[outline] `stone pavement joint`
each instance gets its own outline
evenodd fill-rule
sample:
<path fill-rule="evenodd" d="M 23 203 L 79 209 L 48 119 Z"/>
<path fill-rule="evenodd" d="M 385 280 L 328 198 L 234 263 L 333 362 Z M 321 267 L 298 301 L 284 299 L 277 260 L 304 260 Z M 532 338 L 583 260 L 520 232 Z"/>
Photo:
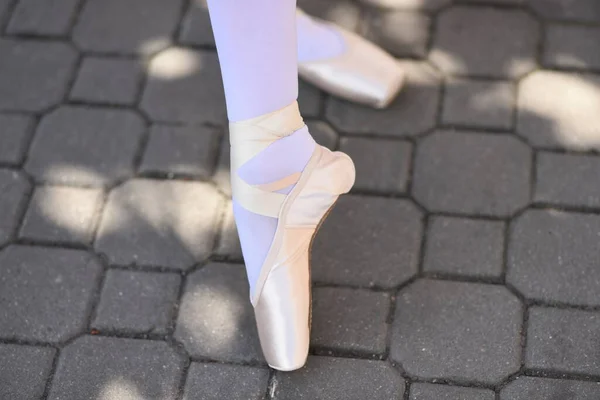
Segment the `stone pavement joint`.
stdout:
<path fill-rule="evenodd" d="M 205 0 L 64 0 L 58 1 L 0 0 L 0 361 L 0 400 L 141 399 L 185 400 L 248 399 L 501 400 L 600 399 L 600 370 L 596 333 L 600 328 L 600 277 L 596 256 L 600 225 L 600 2 L 589 0 L 298 0 L 303 9 L 371 39 L 397 57 L 408 78 L 403 91 L 387 110 L 373 110 L 329 96 L 303 81 L 299 88 L 299 107 L 318 143 L 350 153 L 357 163 L 357 183 L 351 194 L 341 199 L 315 241 L 313 259 L 313 330 L 308 366 L 295 373 L 270 372 L 260 350 L 230 201 L 228 132 L 223 88 Z"/>

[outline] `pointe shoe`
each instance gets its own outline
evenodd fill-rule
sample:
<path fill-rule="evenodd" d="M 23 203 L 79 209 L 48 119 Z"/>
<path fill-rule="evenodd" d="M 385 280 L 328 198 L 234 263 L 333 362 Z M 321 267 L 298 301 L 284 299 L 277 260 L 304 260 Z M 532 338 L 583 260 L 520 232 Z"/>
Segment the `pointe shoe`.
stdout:
<path fill-rule="evenodd" d="M 340 33 L 344 40 L 347 49 L 343 54 L 330 58 L 298 63 L 299 76 L 308 82 L 329 93 L 352 102 L 364 104 L 379 109 L 387 107 L 391 101 L 395 98 L 403 86 L 405 75 L 395 59 L 383 50 L 360 36 L 328 22 L 311 17 L 321 23 L 327 24 Z"/>
<path fill-rule="evenodd" d="M 266 361 L 272 368 L 283 371 L 291 371 L 302 367 L 307 360 L 310 337 L 311 293 L 310 276 L 310 252 L 313 239 L 318 229 L 340 195 L 349 192 L 355 180 L 355 169 L 352 160 L 344 153 L 331 151 L 317 144 L 310 159 L 302 172 L 265 185 L 248 185 L 233 172 L 245 162 L 264 149 L 275 140 L 292 133 L 304 125 L 299 115 L 297 102 L 279 111 L 256 119 L 229 124 L 232 147 L 232 186 L 234 198 L 245 208 L 254 213 L 279 218 L 274 238 L 261 269 L 258 280 L 250 295 L 255 314 L 260 342 Z M 288 195 L 276 191 L 296 184 Z"/>

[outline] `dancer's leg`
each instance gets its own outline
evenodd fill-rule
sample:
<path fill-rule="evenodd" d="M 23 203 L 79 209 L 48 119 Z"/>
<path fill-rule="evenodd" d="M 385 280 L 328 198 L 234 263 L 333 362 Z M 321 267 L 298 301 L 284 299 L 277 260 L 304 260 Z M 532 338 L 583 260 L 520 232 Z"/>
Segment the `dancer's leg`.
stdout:
<path fill-rule="evenodd" d="M 343 36 L 335 29 L 330 25 L 318 20 L 315 20 L 303 12 L 299 12 L 297 15 L 298 57 L 300 63 L 336 57 L 344 53 L 346 48 Z"/>
<path fill-rule="evenodd" d="M 296 18 L 296 0 L 208 0 L 209 10 L 217 47 L 225 91 L 229 122 L 243 121 L 280 110 L 294 103 L 298 96 Z M 232 174 L 251 185 L 267 184 L 303 170 L 313 152 L 315 144 L 306 127 L 301 122 L 294 132 L 283 132 L 281 138 L 238 167 L 232 165 Z M 277 225 L 277 218 L 252 212 L 242 205 L 234 190 L 234 213 L 247 269 L 251 290 L 257 281 L 261 268 L 274 236 Z M 244 144 L 232 141 L 232 156 L 247 151 Z M 292 117 L 302 121 L 297 111 Z"/>

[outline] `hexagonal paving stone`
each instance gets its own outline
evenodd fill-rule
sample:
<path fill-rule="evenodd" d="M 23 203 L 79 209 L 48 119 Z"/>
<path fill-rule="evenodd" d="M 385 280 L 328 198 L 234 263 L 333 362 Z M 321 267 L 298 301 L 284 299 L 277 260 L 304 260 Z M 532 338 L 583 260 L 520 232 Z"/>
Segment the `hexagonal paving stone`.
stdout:
<path fill-rule="evenodd" d="M 66 35 L 69 31 L 80 0 L 65 0 L 44 2 L 40 2 L 36 0 L 20 0 L 14 10 L 11 19 L 7 28 L 7 32 L 11 34 L 55 35 Z"/>
<path fill-rule="evenodd" d="M 545 66 L 558 67 L 581 69 L 600 69 L 600 27 L 575 26 L 554 24 L 547 27 L 545 41 L 543 58 Z"/>
<path fill-rule="evenodd" d="M 76 61 L 76 52 L 69 46 L 60 42 L 24 40 L 8 40 L 2 39 L 0 43 L 0 57 L 3 61 L 0 65 L 0 110 L 18 110 L 34 112 L 42 111 L 61 102 L 66 92 Z"/>
<path fill-rule="evenodd" d="M 131 105 L 135 102 L 142 77 L 142 69 L 139 62 L 133 59 L 98 57 L 86 57 L 82 62 L 75 82 L 70 94 L 70 98 L 74 100 L 95 103 L 105 103 L 123 105 Z"/>
<path fill-rule="evenodd" d="M 0 193 L 3 193 L 0 197 L 0 246 L 6 243 L 11 237 L 17 228 L 18 221 L 25 206 L 24 202 L 26 196 L 30 190 L 30 185 L 23 175 L 15 171 L 0 169 Z"/>
<path fill-rule="evenodd" d="M 164 342 L 133 339 L 85 336 L 70 344 L 62 350 L 52 384 L 48 399 L 53 400 L 108 399 L 149 399 L 174 400 L 178 398 L 178 388 L 185 362 L 184 356 L 177 353 Z"/>
<path fill-rule="evenodd" d="M 140 179 L 129 181 L 113 190 L 108 197 L 95 244 L 96 250 L 106 254 L 111 263 L 122 265 L 135 265 L 168 267 L 182 269 L 190 268 L 195 262 L 201 261 L 208 257 L 213 245 L 222 199 L 213 186 L 207 183 L 178 181 L 161 181 Z"/>
<path fill-rule="evenodd" d="M 521 376 L 511 382 L 500 391 L 500 400 L 542 400 L 555 399 L 584 400 L 594 400 L 600 397 L 600 383 L 596 382 L 587 382 L 581 381 L 552 379 L 544 378 Z"/>
<path fill-rule="evenodd" d="M 401 398 L 404 389 L 405 383 L 400 374 L 396 371 L 386 362 L 354 359 L 309 356 L 306 367 L 294 373 L 285 373 L 277 372 L 274 379 L 272 396 L 274 400 L 318 399 L 343 399 L 347 400 L 370 399 L 377 400 Z"/>
<path fill-rule="evenodd" d="M 76 250 L 22 246 L 9 246 L 0 253 L 0 263 L 3 267 L 2 279 L 0 279 L 0 291 L 4 305 L 0 315 L 0 337 L 45 342 L 62 342 L 81 332 L 85 328 L 93 294 L 97 287 L 102 268 L 98 261 L 87 252 Z"/>
<path fill-rule="evenodd" d="M 225 214 L 223 218 L 219 242 L 216 251 L 217 255 L 225 257 L 230 260 L 243 261 L 241 246 L 234 218 L 232 202 L 228 200 L 225 209 Z"/>
<path fill-rule="evenodd" d="M 11 165 L 18 165 L 24 160 L 25 154 L 31 138 L 34 124 L 33 118 L 25 115 L 15 114 L 2 114 L 0 117 L 0 142 L 2 145 L 0 148 L 0 163 Z"/>
<path fill-rule="evenodd" d="M 444 379 L 492 384 L 497 383 L 520 368 L 520 349 L 522 314 L 522 307 L 518 299 L 505 288 L 500 286 L 446 281 L 420 280 L 399 293 L 395 316 L 393 325 L 390 357 L 402 365 L 409 374 L 426 379 Z"/>
<path fill-rule="evenodd" d="M 600 76 L 585 74 L 566 73 L 550 71 L 539 71 L 530 75 L 519 84 L 517 132 L 535 146 L 542 148 L 558 148 L 574 150 L 600 150 L 600 115 L 597 111 L 600 107 Z M 560 96 L 555 95 L 560 92 Z"/>
<path fill-rule="evenodd" d="M 218 124 L 226 123 L 226 114 L 224 94 L 216 52 L 198 51 L 180 48 L 171 48 L 160 53 L 153 58 L 148 67 L 148 78 L 140 107 L 155 121 L 194 123 L 203 123 L 207 122 Z"/>
<path fill-rule="evenodd" d="M 502 221 L 491 221 L 444 217 L 434 217 L 429 219 L 429 229 L 427 235 L 425 252 L 423 264 L 423 269 L 429 272 L 484 277 L 500 277 L 503 271 L 504 233 L 505 225 Z"/>
<path fill-rule="evenodd" d="M 183 344 L 190 355 L 194 358 L 212 359 L 229 362 L 244 362 L 264 360 L 258 339 L 253 310 L 249 299 L 248 284 L 243 265 L 211 263 L 188 276 L 184 293 L 181 301 L 175 334 L 175 338 Z"/>
<path fill-rule="evenodd" d="M 452 2 L 452 0 L 360 0 L 361 3 L 383 8 L 398 9 L 421 9 L 425 10 L 432 11 L 436 10 Z"/>
<path fill-rule="evenodd" d="M 513 125 L 513 117 L 515 109 L 515 101 L 516 87 L 508 82 L 484 81 L 461 79 L 451 79 L 447 85 L 443 105 L 442 120 L 443 124 L 498 129 L 511 129 Z"/>
<path fill-rule="evenodd" d="M 263 400 L 266 392 L 269 378 L 269 371 L 264 368 L 213 363 L 209 364 L 205 364 L 193 362 L 188 373 L 183 400 Z"/>
<path fill-rule="evenodd" d="M 435 126 L 440 98 L 440 78 L 433 68 L 426 64 L 409 61 L 399 61 L 400 65 L 405 71 L 407 75 L 407 80 L 404 87 L 397 98 L 384 110 L 376 110 L 360 105 L 350 103 L 343 100 L 331 98 L 327 103 L 326 116 L 333 126 L 341 132 L 350 134 L 354 133 L 361 134 L 375 134 L 403 137 L 416 135 L 427 131 Z"/>
<path fill-rule="evenodd" d="M 600 22 L 600 4 L 595 0 L 571 0 L 567 1 L 563 0 L 527 0 L 527 4 L 539 15 L 546 19 L 566 21 L 595 22 Z"/>
<path fill-rule="evenodd" d="M 212 175 L 217 159 L 221 138 L 220 130 L 205 126 L 178 126 L 154 125 L 150 131 L 150 137 L 140 167 L 140 172 L 154 172 L 170 174 L 183 174 L 208 179 Z"/>
<path fill-rule="evenodd" d="M 93 233 L 95 228 L 103 198 L 102 190 L 96 189 L 78 188 L 54 186 L 41 186 L 36 188 L 23 221 L 19 235 L 22 238 L 33 240 L 89 244 L 92 240 Z"/>
<path fill-rule="evenodd" d="M 323 100 L 323 96 L 321 91 L 315 87 L 299 79 L 299 87 L 298 102 L 301 114 L 304 118 L 311 117 L 316 117 L 320 115 L 322 107 Z"/>
<path fill-rule="evenodd" d="M 524 144 L 509 134 L 501 135 L 456 131 L 439 131 L 423 139 L 417 147 L 413 185 L 413 191 L 415 198 L 431 211 L 443 211 L 474 215 L 508 216 L 529 203 L 530 192 L 531 150 Z"/>
<path fill-rule="evenodd" d="M 181 276 L 173 273 L 141 272 L 117 270 L 109 270 L 106 276 L 96 313 L 92 326 L 100 331 L 121 331 L 148 334 L 166 334 L 172 323 L 181 282 Z"/>
<path fill-rule="evenodd" d="M 364 286 L 394 287 L 408 280 L 416 274 L 419 255 L 422 227 L 421 214 L 413 204 L 405 200 L 371 197 L 345 196 L 340 199 L 315 239 L 312 258 L 312 275 L 313 281 Z"/>
<path fill-rule="evenodd" d="M 600 158 L 596 156 L 551 153 L 547 152 L 539 152 L 537 156 L 536 180 L 534 200 L 546 204 L 553 204 L 578 207 L 600 207 L 600 182 L 597 178 L 600 174 Z"/>
<path fill-rule="evenodd" d="M 515 78 L 523 75 L 532 70 L 536 67 L 536 48 L 539 38 L 539 27 L 537 22 L 529 15 L 523 11 L 491 8 L 458 6 L 445 11 L 438 17 L 433 47 L 429 58 L 444 71 L 450 74 L 457 75 L 482 76 L 501 78 Z"/>
<path fill-rule="evenodd" d="M 600 235 L 600 216 L 587 214 L 569 213 L 550 210 L 529 210 L 513 222 L 508 249 L 508 267 L 507 280 L 528 298 L 545 301 L 587 305 L 600 305 L 598 290 L 600 286 L 600 270 L 598 266 L 597 239 Z"/>
<path fill-rule="evenodd" d="M 179 37 L 179 42 L 192 45 L 201 46 L 214 46 L 215 43 L 206 0 L 195 0 L 190 2 L 187 10 L 182 22 L 182 25 Z"/>
<path fill-rule="evenodd" d="M 46 385 L 46 381 L 51 371 L 53 360 L 56 350 L 49 347 L 38 347 L 8 344 L 0 344 L 0 358 L 2 361 L 0 364 L 0 398 L 14 400 L 24 400 L 39 399 L 43 394 Z"/>
<path fill-rule="evenodd" d="M 340 150 L 346 153 L 353 159 L 356 169 L 356 179 L 353 190 L 383 193 L 402 193 L 406 191 L 409 175 L 411 160 L 412 145 L 408 142 L 396 140 L 356 138 L 347 137 L 340 140 Z"/>
<path fill-rule="evenodd" d="M 73 31 L 73 40 L 82 49 L 95 52 L 149 54 L 165 48 L 171 41 L 171 37 L 176 28 L 184 0 L 91 0 L 86 2 Z"/>
<path fill-rule="evenodd" d="M 410 396 L 409 400 L 495 400 L 495 394 L 492 390 L 466 387 L 462 387 L 424 383 L 415 383 L 411 385 L 410 392 Z"/>
<path fill-rule="evenodd" d="M 223 134 L 218 157 L 218 163 L 215 171 L 213 175 L 212 180 L 225 195 L 231 198 L 232 192 L 231 192 L 230 169 L 230 148 L 229 135 L 228 130 Z"/>
<path fill-rule="evenodd" d="M 11 7 L 9 7 L 13 4 L 13 0 L 0 0 L 0 21 L 4 23 L 5 18 L 7 18 L 9 14 L 9 11 L 11 11 Z"/>
<path fill-rule="evenodd" d="M 397 11 L 381 10 L 371 12 L 366 23 L 366 37 L 383 48 L 388 51 L 393 55 L 399 57 L 418 57 L 422 58 L 426 56 L 431 21 L 429 17 L 423 14 L 409 11 Z"/>
<path fill-rule="evenodd" d="M 600 376 L 600 360 L 597 355 L 597 341 L 600 328 L 600 313 L 579 310 L 532 307 L 529 312 L 527 331 L 527 345 L 525 355 L 525 367 L 538 370 L 546 370 Z"/>
<path fill-rule="evenodd" d="M 386 322 L 391 304 L 389 294 L 357 289 L 322 287 L 313 289 L 312 334 L 311 343 L 315 346 L 353 352 L 361 352 L 365 354 L 383 354 L 385 350 L 388 326 Z"/>
<path fill-rule="evenodd" d="M 334 150 L 337 148 L 339 140 L 338 134 L 333 129 L 330 125 L 325 122 L 321 121 L 305 121 L 311 135 L 317 143 L 330 149 L 330 150 Z"/>
<path fill-rule="evenodd" d="M 300 8 L 309 14 L 325 20 L 330 21 L 349 30 L 353 31 L 357 29 L 361 15 L 360 7 L 353 0 L 334 0 L 324 2 L 320 0 L 299 0 L 297 3 Z"/>
<path fill-rule="evenodd" d="M 133 174 L 133 163 L 145 129 L 142 119 L 132 111 L 103 108 L 91 108 L 63 106 L 43 117 L 38 126 L 25 167 L 38 181 L 58 184 L 77 185 L 105 185 Z"/>

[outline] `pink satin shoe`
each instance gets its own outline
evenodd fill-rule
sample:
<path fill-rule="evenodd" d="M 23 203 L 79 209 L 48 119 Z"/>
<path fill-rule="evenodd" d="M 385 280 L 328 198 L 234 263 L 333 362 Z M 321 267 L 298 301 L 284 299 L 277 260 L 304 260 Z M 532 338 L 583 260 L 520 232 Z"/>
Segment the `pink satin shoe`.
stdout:
<path fill-rule="evenodd" d="M 311 286 L 310 281 L 310 252 L 312 241 L 320 225 L 340 195 L 349 192 L 355 180 L 355 171 L 353 161 L 344 153 L 331 151 L 316 144 L 313 154 L 303 171 L 265 185 L 249 185 L 232 172 L 232 189 L 235 200 L 248 210 L 261 215 L 279 218 L 274 238 L 251 294 L 262 350 L 269 365 L 276 370 L 289 371 L 302 367 L 306 361 L 309 347 L 310 331 Z M 292 133 L 304 125 L 296 102 L 283 109 L 257 118 L 230 124 L 231 155 L 232 171 L 236 171 L 240 166 L 277 140 Z M 294 185 L 292 191 L 286 195 L 276 191 Z"/>
<path fill-rule="evenodd" d="M 360 36 L 328 22 L 311 17 L 321 23 L 330 25 L 332 29 L 338 31 L 344 39 L 346 50 L 343 54 L 335 57 L 313 61 L 299 63 L 298 70 L 301 78 L 323 90 L 331 94 L 352 102 L 363 104 L 379 109 L 387 107 L 391 101 L 395 98 L 403 86 L 405 75 L 398 63 L 392 56 L 377 46 Z"/>

